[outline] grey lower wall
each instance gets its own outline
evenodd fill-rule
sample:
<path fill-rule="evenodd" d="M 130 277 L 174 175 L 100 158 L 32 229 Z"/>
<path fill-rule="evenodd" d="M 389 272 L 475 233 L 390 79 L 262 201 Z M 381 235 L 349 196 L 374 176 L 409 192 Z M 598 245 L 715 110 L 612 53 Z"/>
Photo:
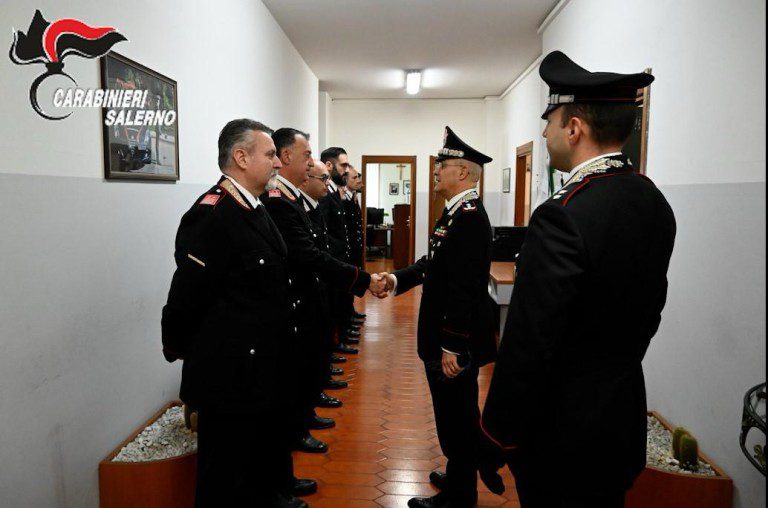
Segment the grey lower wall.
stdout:
<path fill-rule="evenodd" d="M 745 391 L 766 379 L 766 183 L 740 184 L 669 186 L 661 187 L 675 212 L 678 224 L 678 235 L 669 273 L 669 294 L 660 329 L 652 343 L 644 363 L 650 408 L 657 410 L 674 423 L 688 428 L 698 438 L 701 448 L 734 479 L 736 489 L 734 508 L 763 508 L 766 504 L 766 479 L 752 468 L 740 451 L 738 440 L 741 422 L 742 400 Z"/>
<path fill-rule="evenodd" d="M 97 462 L 162 405 L 178 395 L 179 365 L 164 362 L 160 344 L 160 312 L 165 300 L 173 268 L 173 243 L 178 220 L 206 186 L 152 183 L 103 182 L 98 179 L 0 175 L 0 507 L 93 507 L 98 505 Z"/>

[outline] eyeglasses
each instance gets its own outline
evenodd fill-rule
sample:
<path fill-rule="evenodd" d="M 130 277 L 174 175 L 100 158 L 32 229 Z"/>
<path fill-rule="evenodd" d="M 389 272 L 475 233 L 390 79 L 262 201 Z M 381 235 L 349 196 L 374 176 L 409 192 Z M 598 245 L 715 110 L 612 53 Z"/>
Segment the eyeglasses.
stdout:
<path fill-rule="evenodd" d="M 436 167 L 437 170 L 441 170 L 447 167 L 456 166 L 460 167 L 464 167 L 466 165 L 462 164 L 448 164 L 436 163 L 435 167 Z"/>
<path fill-rule="evenodd" d="M 327 182 L 330 178 L 331 177 L 327 174 L 324 174 L 320 176 L 310 175 L 307 176 L 310 178 L 312 178 L 321 180 L 323 182 Z"/>

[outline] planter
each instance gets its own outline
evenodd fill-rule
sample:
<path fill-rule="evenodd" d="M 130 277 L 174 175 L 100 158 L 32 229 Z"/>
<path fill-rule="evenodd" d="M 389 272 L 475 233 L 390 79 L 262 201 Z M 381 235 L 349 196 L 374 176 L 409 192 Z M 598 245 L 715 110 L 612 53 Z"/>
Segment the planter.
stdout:
<path fill-rule="evenodd" d="M 715 472 L 717 476 L 708 476 L 673 472 L 664 470 L 651 466 L 647 466 L 636 480 L 631 490 L 627 493 L 626 508 L 732 508 L 733 481 L 711 460 L 703 454 L 699 453 L 700 460 L 709 464 Z M 648 414 L 653 416 L 667 429 L 671 432 L 674 428 L 668 422 L 655 412 L 652 411 Z"/>
<path fill-rule="evenodd" d="M 106 458 L 99 463 L 99 485 L 100 507 L 105 508 L 186 508 L 194 506 L 194 496 L 195 492 L 197 453 L 193 452 L 167 459 L 143 462 L 112 462 L 123 447 L 134 440 L 144 429 L 157 420 L 171 407 L 183 405 L 179 400 L 167 404 L 110 453 Z"/>

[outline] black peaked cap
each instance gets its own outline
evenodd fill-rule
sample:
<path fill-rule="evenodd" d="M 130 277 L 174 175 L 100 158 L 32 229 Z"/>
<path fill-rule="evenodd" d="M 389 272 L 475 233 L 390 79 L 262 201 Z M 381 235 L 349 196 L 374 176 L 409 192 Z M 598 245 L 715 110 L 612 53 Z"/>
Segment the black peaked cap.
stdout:
<path fill-rule="evenodd" d="M 463 159 L 483 165 L 492 161 L 492 158 L 476 150 L 464 142 L 452 131 L 450 127 L 446 126 L 445 131 L 443 148 L 438 151 L 436 162 L 441 162 L 450 159 Z"/>

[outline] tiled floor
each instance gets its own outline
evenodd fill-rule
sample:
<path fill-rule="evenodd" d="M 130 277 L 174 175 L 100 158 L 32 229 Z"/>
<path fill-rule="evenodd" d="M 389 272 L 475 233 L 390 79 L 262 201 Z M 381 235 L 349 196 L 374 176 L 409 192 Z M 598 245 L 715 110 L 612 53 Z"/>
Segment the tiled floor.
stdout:
<path fill-rule="evenodd" d="M 348 389 L 331 393 L 344 401 L 344 407 L 334 410 L 318 410 L 318 414 L 335 418 L 338 426 L 334 429 L 312 432 L 315 436 L 329 443 L 330 451 L 323 455 L 296 453 L 295 458 L 297 476 L 315 478 L 319 483 L 319 492 L 304 499 L 314 508 L 375 507 L 405 507 L 408 499 L 418 495 L 432 495 L 437 491 L 429 484 L 428 475 L 433 470 L 444 470 L 446 459 L 442 456 L 436 435 L 430 397 L 421 362 L 416 355 L 416 325 L 420 292 L 418 288 L 404 295 L 379 301 L 370 295 L 356 304 L 368 314 L 358 356 L 348 356 L 348 362 L 341 366 L 350 385 Z M 519 507 L 512 477 L 506 468 L 503 475 L 507 489 L 503 497 L 491 494 L 481 482 L 478 506 Z M 492 371 L 487 366 L 480 373 L 481 399 L 482 404 Z M 368 263 L 371 270 L 382 268 Z"/>

